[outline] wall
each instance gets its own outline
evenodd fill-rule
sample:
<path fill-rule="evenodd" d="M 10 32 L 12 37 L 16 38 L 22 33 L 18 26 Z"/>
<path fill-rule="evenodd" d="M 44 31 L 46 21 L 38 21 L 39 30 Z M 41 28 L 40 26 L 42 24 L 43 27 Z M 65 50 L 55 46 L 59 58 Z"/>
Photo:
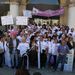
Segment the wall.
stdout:
<path fill-rule="evenodd" d="M 62 24 L 67 25 L 68 19 L 68 4 L 69 0 L 60 0 L 60 6 L 63 6 L 64 8 L 64 14 L 60 16 L 60 24 Z"/>

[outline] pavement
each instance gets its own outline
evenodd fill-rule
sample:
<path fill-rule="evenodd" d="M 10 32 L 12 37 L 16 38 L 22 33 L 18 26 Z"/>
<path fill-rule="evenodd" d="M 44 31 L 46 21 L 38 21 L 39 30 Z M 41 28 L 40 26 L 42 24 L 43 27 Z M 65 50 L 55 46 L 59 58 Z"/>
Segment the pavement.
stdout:
<path fill-rule="evenodd" d="M 49 69 L 41 69 L 31 68 L 29 69 L 30 75 L 33 75 L 34 72 L 39 72 L 43 75 L 61 75 L 59 74 L 64 75 L 75 75 L 75 70 L 72 71 L 74 72 L 63 72 L 59 71 L 53 72 Z M 0 75 L 15 75 L 15 71 L 17 70 L 13 69 L 10 68 L 5 67 L 3 67 L 5 68 L 0 68 Z"/>

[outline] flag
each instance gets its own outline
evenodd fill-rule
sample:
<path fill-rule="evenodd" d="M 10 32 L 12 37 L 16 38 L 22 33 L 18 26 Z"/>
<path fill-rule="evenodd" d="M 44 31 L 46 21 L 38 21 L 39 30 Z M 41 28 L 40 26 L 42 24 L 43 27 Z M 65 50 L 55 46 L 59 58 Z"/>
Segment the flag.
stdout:
<path fill-rule="evenodd" d="M 32 13 L 35 14 L 36 14 L 40 11 L 38 9 L 33 7 Z"/>

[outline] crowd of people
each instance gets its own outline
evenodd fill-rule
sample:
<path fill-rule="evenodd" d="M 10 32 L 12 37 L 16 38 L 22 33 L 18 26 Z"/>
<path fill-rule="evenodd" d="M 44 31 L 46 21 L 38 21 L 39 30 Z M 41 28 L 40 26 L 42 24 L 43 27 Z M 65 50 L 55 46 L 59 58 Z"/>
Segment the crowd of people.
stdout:
<path fill-rule="evenodd" d="M 56 25 L 58 24 L 50 25 L 45 25 L 44 23 L 44 25 L 33 23 L 35 24 L 30 24 L 27 26 L 21 28 L 17 27 L 10 29 L 7 30 L 9 31 L 3 32 L 0 36 L 0 67 L 7 66 L 11 68 L 17 68 L 26 67 L 26 63 L 27 57 L 24 55 L 27 54 L 29 58 L 29 66 L 32 67 L 37 67 L 38 61 L 38 51 L 40 54 L 40 60 L 41 68 L 50 68 L 54 70 L 55 72 L 58 68 L 59 63 L 61 63 L 61 65 L 60 70 L 63 71 L 65 62 L 66 55 L 69 53 L 69 50 L 74 49 L 75 49 L 75 33 L 74 28 L 69 28 L 68 26 L 62 25 Z"/>

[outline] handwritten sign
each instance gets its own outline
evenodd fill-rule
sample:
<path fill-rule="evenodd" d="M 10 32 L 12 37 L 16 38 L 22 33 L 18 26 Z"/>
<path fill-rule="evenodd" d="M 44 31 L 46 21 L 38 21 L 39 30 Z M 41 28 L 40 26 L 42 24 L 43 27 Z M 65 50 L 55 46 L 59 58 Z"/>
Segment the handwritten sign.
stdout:
<path fill-rule="evenodd" d="M 16 25 L 28 25 L 28 18 L 23 16 L 17 16 L 16 19 Z"/>
<path fill-rule="evenodd" d="M 13 19 L 13 17 L 11 16 L 3 16 L 2 15 L 1 20 L 2 25 L 13 25 L 14 24 Z"/>

